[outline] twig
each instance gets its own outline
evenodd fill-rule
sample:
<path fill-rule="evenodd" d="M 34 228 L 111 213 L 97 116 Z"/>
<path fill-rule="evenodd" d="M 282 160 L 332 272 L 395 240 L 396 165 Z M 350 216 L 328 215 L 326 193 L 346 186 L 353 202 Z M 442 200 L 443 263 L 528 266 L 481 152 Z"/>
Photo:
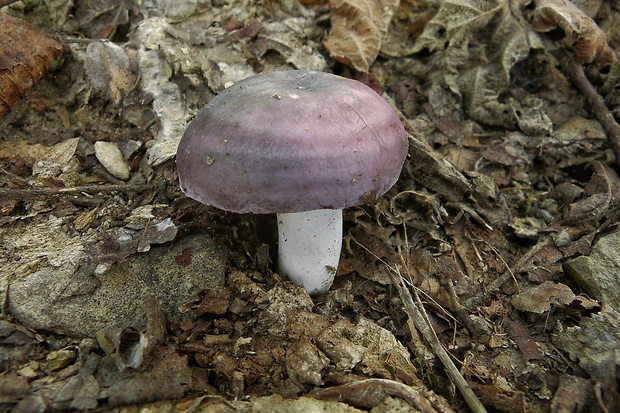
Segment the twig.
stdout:
<path fill-rule="evenodd" d="M 134 185 L 93 185 L 63 188 L 41 188 L 19 189 L 0 189 L 0 198 L 10 198 L 19 199 L 32 197 L 53 196 L 58 196 L 85 193 L 112 192 L 131 192 L 135 193 L 144 192 L 148 190 L 157 188 L 157 183 L 148 183 L 150 184 Z"/>
<path fill-rule="evenodd" d="M 449 377 L 459 390 L 471 410 L 475 413 L 481 413 L 487 411 L 454 364 L 450 357 L 441 344 L 422 312 L 422 304 L 417 293 L 414 288 L 414 292 L 416 299 L 415 304 L 409 291 L 404 284 L 402 276 L 397 278 L 396 273 L 389 272 L 393 284 L 397 289 L 402 300 L 408 315 L 410 316 L 415 326 L 428 343 L 433 351 L 442 363 Z"/>
<path fill-rule="evenodd" d="M 423 305 L 416 290 L 413 289 L 416 298 L 417 306 L 414 303 L 412 296 L 404 283 L 404 279 L 397 268 L 390 265 L 375 255 L 389 270 L 388 273 L 391 279 L 392 283 L 397 289 L 408 315 L 412 320 L 416 328 L 428 343 L 435 354 L 442 363 L 448 375 L 459 390 L 471 410 L 475 413 L 486 413 L 487 411 L 466 381 L 455 365 L 430 326 L 430 322 L 425 316 Z M 372 254 L 370 250 L 358 242 L 354 238 L 354 241 L 368 252 Z"/>
<path fill-rule="evenodd" d="M 487 241 L 481 239 L 477 239 L 478 241 L 483 243 L 487 245 L 495 254 L 499 260 L 503 263 L 507 273 L 511 276 L 515 284 L 517 292 L 518 294 L 520 291 L 520 287 L 518 281 L 515 276 L 513 272 L 508 264 L 504 259 L 497 249 Z"/>
<path fill-rule="evenodd" d="M 596 398 L 598 407 L 600 408 L 603 413 L 609 413 L 609 410 L 605 404 L 603 398 L 602 393 L 601 384 L 602 383 L 598 382 L 594 384 L 594 391 Z"/>
<path fill-rule="evenodd" d="M 613 150 L 616 157 L 616 163 L 620 163 L 620 126 L 616 121 L 613 115 L 607 107 L 602 96 L 598 92 L 587 78 L 584 72 L 583 66 L 577 63 L 563 50 L 558 49 L 550 53 L 560 62 L 564 72 L 584 96 L 590 107 L 594 115 L 601 124 L 609 138 Z"/>

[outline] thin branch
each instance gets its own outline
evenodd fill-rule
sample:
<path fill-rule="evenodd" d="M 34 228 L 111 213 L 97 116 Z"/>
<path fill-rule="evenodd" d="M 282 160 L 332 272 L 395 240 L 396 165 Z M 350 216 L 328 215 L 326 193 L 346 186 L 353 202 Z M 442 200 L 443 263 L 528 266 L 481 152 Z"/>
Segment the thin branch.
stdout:
<path fill-rule="evenodd" d="M 85 193 L 116 192 L 123 192 L 138 193 L 157 188 L 157 183 L 148 183 L 150 184 L 132 185 L 93 185 L 63 188 L 40 188 L 18 189 L 0 189 L 0 198 L 9 199 L 7 198 L 19 199 L 35 197 L 60 196 Z"/>
<path fill-rule="evenodd" d="M 551 53 L 559 62 L 564 72 L 584 96 L 590 107 L 594 115 L 601 124 L 609 138 L 613 150 L 616 157 L 616 163 L 620 163 L 620 126 L 615 119 L 611 112 L 607 107 L 603 98 L 587 78 L 584 72 L 583 66 L 574 61 L 564 50 L 557 49 Z"/>
<path fill-rule="evenodd" d="M 428 343 L 433 351 L 442 363 L 449 377 L 459 390 L 467 404 L 474 413 L 482 413 L 487 411 L 468 384 L 451 359 L 439 341 L 434 331 L 430 326 L 427 318 L 423 315 L 422 304 L 416 291 L 413 289 L 417 303 L 415 303 L 401 276 L 397 278 L 396 273 L 389 272 L 392 279 L 393 284 L 397 289 L 402 300 L 408 315 L 410 316 L 415 326 Z"/>
<path fill-rule="evenodd" d="M 435 334 L 432 328 L 424 310 L 423 305 L 415 288 L 413 289 L 416 299 L 418 305 L 415 304 L 411 295 L 399 270 L 378 257 L 367 248 L 354 239 L 357 244 L 368 252 L 373 255 L 386 266 L 393 285 L 397 288 L 406 311 L 408 315 L 412 320 L 416 328 L 428 343 L 434 353 L 442 363 L 448 375 L 452 381 L 460 391 L 465 401 L 474 413 L 486 413 L 487 411 L 457 368 Z"/>

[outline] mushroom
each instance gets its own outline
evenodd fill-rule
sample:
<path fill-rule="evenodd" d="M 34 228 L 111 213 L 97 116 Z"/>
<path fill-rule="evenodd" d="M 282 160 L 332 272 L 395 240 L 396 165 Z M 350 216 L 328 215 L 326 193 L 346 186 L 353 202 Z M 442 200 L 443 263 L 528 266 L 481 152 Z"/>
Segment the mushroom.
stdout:
<path fill-rule="evenodd" d="M 269 214 L 276 213 L 279 230 L 278 271 L 313 294 L 327 292 L 334 279 L 341 253 L 343 208 L 374 201 L 390 189 L 398 178 L 407 153 L 407 136 L 402 124 L 387 102 L 377 93 L 361 82 L 322 72 L 293 70 L 259 74 L 243 80 L 226 89 L 209 102 L 188 127 L 180 142 L 177 153 L 177 164 L 181 189 L 189 197 L 208 205 L 236 213 Z"/>

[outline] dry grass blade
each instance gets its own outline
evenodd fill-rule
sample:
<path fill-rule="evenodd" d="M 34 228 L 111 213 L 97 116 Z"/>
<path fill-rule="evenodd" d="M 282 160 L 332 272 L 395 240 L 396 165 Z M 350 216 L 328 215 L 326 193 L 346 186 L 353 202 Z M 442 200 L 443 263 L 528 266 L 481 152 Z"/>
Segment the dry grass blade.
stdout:
<path fill-rule="evenodd" d="M 416 291 L 414 290 L 416 298 L 417 306 L 409 291 L 399 270 L 386 262 L 375 256 L 379 260 L 387 266 L 392 283 L 397 289 L 408 315 L 412 320 L 416 328 L 428 343 L 434 353 L 440 360 L 444 366 L 449 377 L 459 390 L 471 410 L 475 413 L 485 413 L 487 411 L 452 361 L 449 355 L 443 347 L 432 329 L 423 309 L 421 301 Z M 356 241 L 363 249 L 372 254 L 373 253 L 364 246 Z"/>
<path fill-rule="evenodd" d="M 440 360 L 444 366 L 448 375 L 459 390 L 468 405 L 474 413 L 481 413 L 487 411 L 452 361 L 450 357 L 441 344 L 429 324 L 427 319 L 423 314 L 423 312 L 420 299 L 415 291 L 417 306 L 409 291 L 405 285 L 402 276 L 396 271 L 390 273 L 393 284 L 397 289 L 405 307 L 406 312 L 413 321 L 415 326 L 429 344 L 435 354 Z"/>
<path fill-rule="evenodd" d="M 553 242 L 551 235 L 546 235 L 538 241 L 538 243 L 528 250 L 516 263 L 512 268 L 507 270 L 486 287 L 484 292 L 476 295 L 463 302 L 462 305 L 465 309 L 470 309 L 477 305 L 491 292 L 497 291 L 503 284 L 511 278 L 514 278 L 514 274 L 520 272 L 529 261 L 538 253 Z"/>

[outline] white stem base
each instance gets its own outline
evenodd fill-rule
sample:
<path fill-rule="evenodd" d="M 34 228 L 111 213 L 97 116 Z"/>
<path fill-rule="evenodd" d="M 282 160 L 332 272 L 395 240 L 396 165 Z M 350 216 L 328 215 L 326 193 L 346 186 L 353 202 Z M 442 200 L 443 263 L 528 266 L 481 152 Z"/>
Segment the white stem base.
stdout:
<path fill-rule="evenodd" d="M 333 282 L 338 265 L 342 246 L 343 222 L 343 210 L 322 209 L 298 213 L 285 213 L 277 214 L 279 233 L 279 245 L 278 268 L 279 272 L 287 276 L 294 282 L 302 286 L 311 294 L 324 293 L 329 289 Z"/>

